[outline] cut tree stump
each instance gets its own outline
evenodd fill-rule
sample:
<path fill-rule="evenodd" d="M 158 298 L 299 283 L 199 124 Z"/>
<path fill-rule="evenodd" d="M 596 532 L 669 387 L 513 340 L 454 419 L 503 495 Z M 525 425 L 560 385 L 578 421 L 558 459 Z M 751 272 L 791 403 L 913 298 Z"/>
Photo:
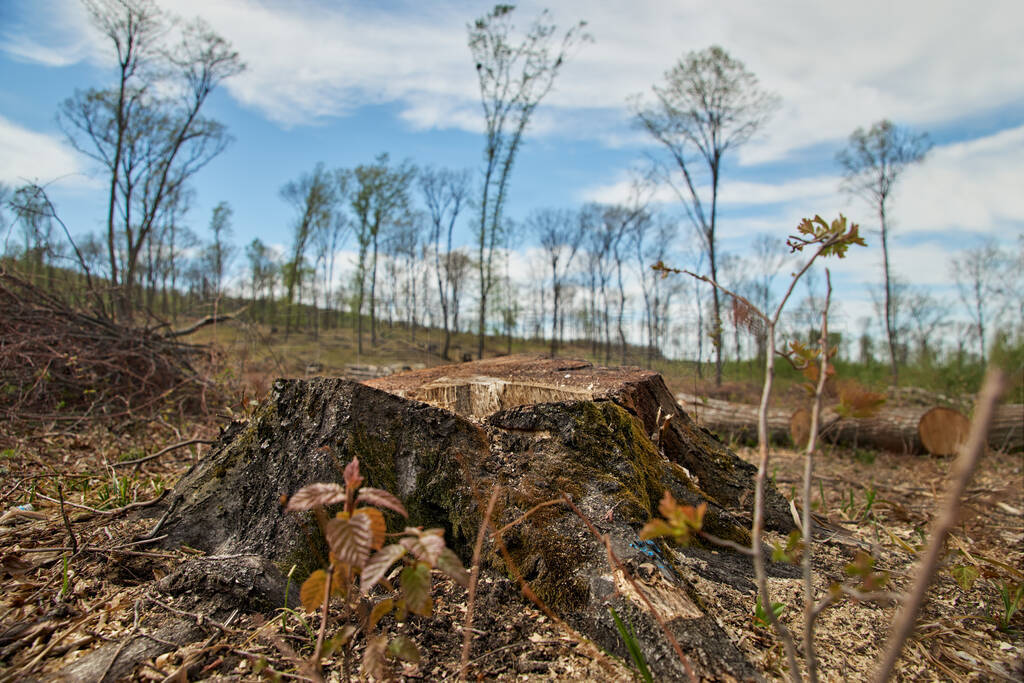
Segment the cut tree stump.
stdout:
<path fill-rule="evenodd" d="M 278 380 L 250 421 L 230 425 L 205 457 L 181 478 L 168 498 L 160 531 L 164 548 L 191 547 L 209 554 L 161 581 L 161 586 L 214 592 L 249 609 L 266 609 L 278 602 L 289 570 L 297 584 L 324 561 L 325 547 L 310 513 L 283 513 L 282 501 L 307 483 L 340 481 L 345 463 L 358 456 L 366 485 L 388 489 L 403 499 L 413 525 L 444 528 L 446 541 L 468 564 L 485 504 L 495 486 L 500 491 L 493 521 L 498 528 L 518 519 L 538 504 L 567 494 L 608 540 L 626 572 L 641 578 L 647 596 L 698 670 L 710 675 L 752 680 L 758 674 L 721 626 L 722 613 L 705 611 L 698 586 L 713 582 L 748 597 L 754 589 L 750 559 L 733 551 L 700 545 L 679 548 L 662 541 L 641 541 L 637 532 L 652 517 L 665 490 L 685 504 L 708 503 L 705 530 L 740 544 L 748 544 L 754 470 L 680 409 L 658 374 L 634 368 L 599 368 L 584 362 L 519 356 L 420 370 L 359 383 L 341 379 Z M 484 547 L 483 572 L 508 576 L 521 573 L 541 599 L 587 637 L 628 661 L 629 656 L 609 612 L 611 606 L 631 624 L 651 670 L 661 679 L 680 679 L 686 674 L 649 609 L 620 570 L 610 567 L 605 546 L 566 505 L 547 506 L 502 534 L 514 567 L 507 566 L 492 539 Z M 768 482 L 767 527 L 786 533 L 794 527 L 787 501 Z M 744 599 L 734 605 L 737 620 L 748 621 L 754 604 Z M 796 567 L 769 563 L 771 576 L 796 577 Z M 235 581 L 232 573 L 243 557 L 247 574 Z M 389 518 L 394 531 L 407 522 Z M 215 587 L 239 584 L 233 593 Z"/>

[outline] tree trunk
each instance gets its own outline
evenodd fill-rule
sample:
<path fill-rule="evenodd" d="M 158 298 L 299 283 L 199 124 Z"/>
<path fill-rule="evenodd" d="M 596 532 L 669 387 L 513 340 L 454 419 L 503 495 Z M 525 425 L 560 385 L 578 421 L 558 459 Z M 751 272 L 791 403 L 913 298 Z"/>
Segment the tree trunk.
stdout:
<path fill-rule="evenodd" d="M 501 536 L 515 570 L 489 538 L 482 554 L 483 586 L 521 573 L 542 600 L 598 645 L 624 658 L 629 655 L 608 613 L 610 605 L 644 636 L 638 644 L 657 678 L 676 681 L 686 675 L 650 611 L 621 572 L 609 567 L 607 549 L 566 504 L 552 506 L 521 520 L 535 505 L 565 495 L 595 523 L 621 561 L 645 577 L 645 591 L 701 674 L 747 679 L 758 675 L 720 625 L 721 614 L 704 612 L 694 574 L 744 592 L 750 585 L 750 560 L 725 548 L 712 552 L 699 544 L 684 548 L 640 540 L 636 530 L 656 512 L 665 490 L 687 505 L 707 502 L 704 529 L 741 544 L 750 542 L 745 515 L 756 470 L 691 421 L 677 405 L 658 374 L 639 370 L 598 368 L 584 362 L 518 356 L 415 371 L 359 384 L 340 379 L 279 380 L 249 423 L 232 423 L 204 459 L 181 479 L 168 499 L 165 520 L 156 530 L 165 548 L 187 545 L 215 556 L 187 562 L 161 583 L 213 593 L 246 606 L 280 604 L 288 571 L 294 564 L 293 584 L 324 564 L 323 539 L 310 534 L 309 514 L 283 514 L 280 501 L 309 483 L 338 481 L 340 468 L 357 456 L 367 485 L 392 490 L 404 501 L 410 520 L 388 519 L 392 531 L 406 524 L 445 528 L 445 540 L 466 562 L 470 557 L 488 494 L 497 489 L 496 528 L 520 521 Z M 767 507 L 768 525 L 786 534 L 793 526 L 786 500 L 770 487 Z M 235 577 L 238 556 L 254 557 L 258 576 Z M 749 603 L 735 605 L 729 619 L 749 619 Z M 790 575 L 789 565 L 773 565 L 773 576 Z"/>
<path fill-rule="evenodd" d="M 749 404 L 741 404 L 680 393 L 675 397 L 687 412 L 698 424 L 711 430 L 724 440 L 753 445 L 757 444 L 757 422 L 758 406 Z M 768 437 L 771 442 L 782 445 L 789 445 L 790 426 L 789 411 L 771 408 L 768 412 Z"/>

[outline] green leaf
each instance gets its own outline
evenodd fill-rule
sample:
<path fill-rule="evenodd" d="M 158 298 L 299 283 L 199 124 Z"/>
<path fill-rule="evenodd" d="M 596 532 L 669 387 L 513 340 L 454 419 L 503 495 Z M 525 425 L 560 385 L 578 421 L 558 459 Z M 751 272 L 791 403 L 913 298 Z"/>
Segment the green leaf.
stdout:
<path fill-rule="evenodd" d="M 405 567 L 400 574 L 400 582 L 407 609 L 412 613 L 422 616 L 430 616 L 432 612 L 432 599 L 430 593 L 431 583 L 430 566 L 423 562 L 418 562 Z"/>
<path fill-rule="evenodd" d="M 626 646 L 632 660 L 645 683 L 653 683 L 653 677 L 648 667 L 635 635 L 630 627 L 623 622 L 613 607 L 608 607 L 617 629 Z"/>
<path fill-rule="evenodd" d="M 755 625 L 766 628 L 771 625 L 768 616 L 763 606 L 760 595 L 757 595 L 755 603 Z M 786 605 L 780 602 L 772 602 L 772 609 L 775 619 L 779 618 L 786 608 Z"/>
<path fill-rule="evenodd" d="M 418 649 L 415 643 L 405 636 L 400 635 L 392 639 L 388 646 L 388 652 L 393 656 L 407 662 L 418 663 L 422 660 Z"/>
<path fill-rule="evenodd" d="M 470 579 L 470 574 L 464 567 L 459 557 L 449 548 L 445 547 L 438 557 L 437 568 L 451 578 L 457 583 L 464 588 L 468 588 Z"/>
<path fill-rule="evenodd" d="M 978 568 L 972 565 L 961 565 L 952 568 L 951 573 L 959 586 L 964 592 L 969 592 L 973 586 L 975 581 L 979 577 L 980 573 Z"/>

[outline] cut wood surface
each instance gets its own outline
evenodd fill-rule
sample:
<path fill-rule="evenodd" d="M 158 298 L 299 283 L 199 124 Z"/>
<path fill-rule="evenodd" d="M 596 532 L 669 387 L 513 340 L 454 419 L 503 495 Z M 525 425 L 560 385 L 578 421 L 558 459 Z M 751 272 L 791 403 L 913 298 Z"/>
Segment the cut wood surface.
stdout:
<path fill-rule="evenodd" d="M 947 456 L 956 454 L 961 446 L 966 440 L 970 426 L 970 422 L 961 412 L 948 408 L 939 406 L 930 409 L 921 418 L 918 425 L 918 432 L 924 447 L 930 454 Z"/>

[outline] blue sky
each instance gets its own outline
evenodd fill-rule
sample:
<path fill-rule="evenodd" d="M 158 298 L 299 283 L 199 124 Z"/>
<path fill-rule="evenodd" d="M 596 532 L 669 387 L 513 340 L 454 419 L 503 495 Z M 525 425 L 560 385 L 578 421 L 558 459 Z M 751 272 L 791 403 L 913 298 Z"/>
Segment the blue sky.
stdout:
<path fill-rule="evenodd" d="M 868 206 L 839 194 L 835 155 L 853 129 L 886 118 L 929 134 L 936 145 L 926 162 L 906 172 L 893 200 L 895 272 L 910 282 L 927 285 L 956 305 L 947 265 L 951 252 L 991 237 L 1009 246 L 1024 230 L 1024 52 L 1018 30 L 1024 23 L 1024 4 L 1016 0 L 864 2 L 854 3 L 740 0 L 726 3 L 650 0 L 599 3 L 565 0 L 551 4 L 553 20 L 562 27 L 584 18 L 595 41 L 578 49 L 537 113 L 513 176 L 509 215 L 522 219 L 533 207 L 574 207 L 587 200 L 623 201 L 631 168 L 656 149 L 631 123 L 626 97 L 649 90 L 684 53 L 719 43 L 781 97 L 782 107 L 761 134 L 729 159 L 722 186 L 721 247 L 743 256 L 755 232 L 769 232 L 783 238 L 803 215 L 845 213 L 869 229 L 875 226 Z M 288 242 L 291 211 L 278 197 L 278 188 L 320 162 L 339 168 L 369 162 L 380 152 L 419 164 L 479 169 L 482 119 L 475 74 L 466 45 L 466 23 L 490 9 L 482 2 L 340 2 L 304 0 L 164 0 L 160 6 L 184 17 L 202 16 L 237 48 L 249 69 L 221 87 L 206 113 L 226 123 L 236 142 L 196 178 L 197 200 L 189 221 L 202 234 L 213 206 L 227 200 L 233 208 L 237 241 Z M 65 142 L 53 116 L 59 103 L 77 88 L 109 85 L 113 74 L 107 45 L 92 31 L 77 0 L 16 0 L 0 5 L 0 181 L 15 184 L 26 178 L 49 183 L 60 212 L 76 234 L 96 228 L 103 214 L 100 175 Z M 867 287 L 879 281 L 880 254 L 874 239 L 871 245 L 833 270 L 847 290 L 846 319 L 871 314 Z M 531 0 L 515 10 L 523 26 L 545 6 Z M 677 208 L 668 192 L 655 195 L 668 211 Z"/>

